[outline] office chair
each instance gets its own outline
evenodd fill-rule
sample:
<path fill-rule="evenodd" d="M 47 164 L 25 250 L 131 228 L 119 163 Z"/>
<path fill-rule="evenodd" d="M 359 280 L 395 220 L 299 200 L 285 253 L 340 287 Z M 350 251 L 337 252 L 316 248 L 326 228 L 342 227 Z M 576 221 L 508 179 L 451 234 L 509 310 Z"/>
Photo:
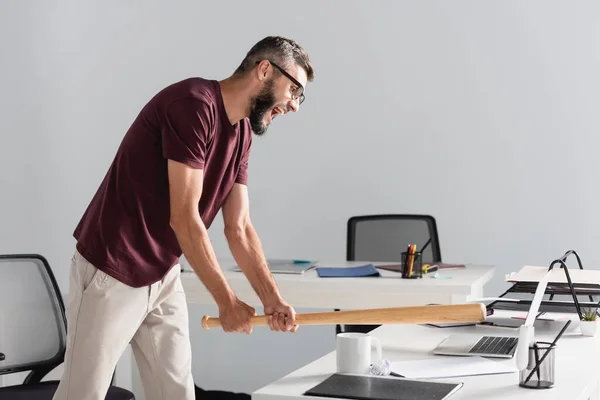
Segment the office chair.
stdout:
<path fill-rule="evenodd" d="M 386 262 L 401 262 L 401 253 L 405 251 L 409 244 L 416 244 L 418 252 L 427 244 L 422 256 L 422 263 L 442 262 L 441 252 L 437 227 L 435 217 L 428 215 L 394 214 L 381 214 L 379 215 L 367 215 L 351 217 L 347 223 L 347 236 L 346 257 L 347 261 Z M 343 332 L 369 332 L 379 325 L 344 325 Z M 342 332 L 342 326 L 336 326 L 336 333 Z"/>
<path fill-rule="evenodd" d="M 0 400 L 51 400 L 57 388 L 59 381 L 41 381 L 45 376 L 63 362 L 66 349 L 66 319 L 64 303 L 54 276 L 46 259 L 42 256 L 33 254 L 0 255 L 0 375 L 30 371 L 21 384 L 0 387 Z M 135 396 L 130 391 L 111 385 L 105 398 L 105 400 L 135 400 Z"/>

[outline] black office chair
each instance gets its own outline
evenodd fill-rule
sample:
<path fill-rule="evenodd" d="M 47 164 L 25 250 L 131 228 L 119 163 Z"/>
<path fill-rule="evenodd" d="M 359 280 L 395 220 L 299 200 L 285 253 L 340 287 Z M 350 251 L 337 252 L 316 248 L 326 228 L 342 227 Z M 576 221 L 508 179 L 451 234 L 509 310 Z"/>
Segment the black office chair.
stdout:
<path fill-rule="evenodd" d="M 422 259 L 423 263 L 441 262 L 442 260 L 437 227 L 435 218 L 429 215 L 393 214 L 382 214 L 380 215 L 367 215 L 351 217 L 347 223 L 347 242 L 346 257 L 347 261 L 364 261 L 401 262 L 401 253 L 406 251 L 408 244 L 417 244 L 417 250 L 423 250 Z M 378 325 L 346 325 L 342 328 L 339 324 L 336 328 L 336 333 L 345 332 L 369 332 L 378 327 Z"/>
<path fill-rule="evenodd" d="M 59 381 L 54 380 L 42 381 L 45 376 L 63 362 L 66 349 L 66 319 L 64 303 L 54 276 L 46 259 L 42 256 L 34 254 L 16 254 L 12 255 L 0 255 L 0 375 L 29 371 L 22 384 L 0 387 L 0 400 L 51 400 L 57 388 Z M 130 391 L 111 385 L 106 396 L 106 400 L 134 400 L 135 396 Z"/>

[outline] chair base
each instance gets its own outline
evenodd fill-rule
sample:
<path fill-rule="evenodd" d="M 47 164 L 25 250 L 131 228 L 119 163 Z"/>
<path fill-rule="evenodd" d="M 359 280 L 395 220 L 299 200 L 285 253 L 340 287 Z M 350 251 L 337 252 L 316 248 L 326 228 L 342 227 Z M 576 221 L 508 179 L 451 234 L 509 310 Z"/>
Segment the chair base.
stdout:
<path fill-rule="evenodd" d="M 44 381 L 36 384 L 16 385 L 4 387 L 0 387 L 0 399 L 5 400 L 52 400 L 54 394 L 58 385 L 59 381 Z M 195 385 L 195 396 L 197 400 L 251 400 L 250 394 L 215 390 L 205 390 Z M 111 386 L 105 400 L 135 400 L 134 394 L 127 390 L 115 386 Z"/>
<path fill-rule="evenodd" d="M 5 400 L 52 400 L 58 386 L 59 381 L 43 381 L 43 382 L 32 384 L 14 385 L 0 388 L 0 399 Z M 111 386 L 105 399 L 108 400 L 135 400 L 135 396 L 129 391 L 115 386 Z"/>
<path fill-rule="evenodd" d="M 203 400 L 249 400 L 252 398 L 249 394 L 224 391 L 214 390 L 205 390 L 195 385 L 195 389 L 196 399 L 198 400 L 202 399 Z"/>

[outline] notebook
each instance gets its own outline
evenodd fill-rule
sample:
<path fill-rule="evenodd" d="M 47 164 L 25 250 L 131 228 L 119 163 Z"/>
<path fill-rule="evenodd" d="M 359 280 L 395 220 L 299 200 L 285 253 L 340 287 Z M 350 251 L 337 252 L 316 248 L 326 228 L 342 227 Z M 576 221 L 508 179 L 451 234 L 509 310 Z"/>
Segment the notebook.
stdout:
<path fill-rule="evenodd" d="M 267 262 L 270 272 L 276 274 L 294 274 L 301 275 L 305 272 L 316 267 L 316 262 L 312 261 L 296 260 L 274 259 L 268 259 Z M 237 264 L 232 269 L 237 272 L 242 272 L 242 270 Z"/>
<path fill-rule="evenodd" d="M 364 400 L 447 400 L 463 386 L 462 381 L 453 383 L 416 380 L 375 376 L 371 375 L 353 375 L 333 374 L 324 381 L 305 392 L 304 395 L 313 396 Z"/>
<path fill-rule="evenodd" d="M 363 266 L 349 267 L 317 267 L 316 270 L 319 277 L 372 277 L 380 276 L 379 272 L 372 264 L 368 264 Z"/>

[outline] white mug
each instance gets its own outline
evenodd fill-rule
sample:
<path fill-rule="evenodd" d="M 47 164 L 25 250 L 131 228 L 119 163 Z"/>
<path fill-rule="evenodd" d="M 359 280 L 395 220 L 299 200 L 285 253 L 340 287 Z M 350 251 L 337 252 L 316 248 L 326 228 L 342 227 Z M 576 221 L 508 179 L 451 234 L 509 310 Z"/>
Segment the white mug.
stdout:
<path fill-rule="evenodd" d="M 372 363 L 371 353 L 373 344 L 375 346 L 378 358 L 376 361 L 382 360 L 382 348 L 379 340 L 366 333 L 350 332 L 337 334 L 336 352 L 337 360 L 337 372 L 341 374 L 368 374 Z"/>

